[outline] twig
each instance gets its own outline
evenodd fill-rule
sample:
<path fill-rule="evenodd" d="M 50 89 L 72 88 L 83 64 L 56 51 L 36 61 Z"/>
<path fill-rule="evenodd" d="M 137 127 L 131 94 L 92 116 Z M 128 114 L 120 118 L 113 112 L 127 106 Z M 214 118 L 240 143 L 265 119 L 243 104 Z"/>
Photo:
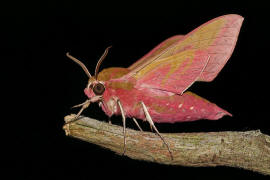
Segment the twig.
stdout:
<path fill-rule="evenodd" d="M 191 133 L 164 133 L 162 134 L 170 146 L 174 159 L 172 160 L 166 147 L 157 135 L 151 132 L 144 132 L 127 129 L 126 146 L 126 151 L 125 155 L 133 159 L 149 161 L 164 164 L 172 165 L 191 166 L 195 167 L 206 166 L 226 166 L 242 168 L 258 172 L 266 175 L 270 175 L 270 136 L 263 134 L 258 130 L 254 131 L 238 132 L 227 131 L 225 132 Z M 123 131 L 121 126 L 114 125 L 96 120 L 91 118 L 81 116 L 79 120 L 73 123 L 67 124 L 63 127 L 67 135 L 89 142 L 96 144 L 100 146 L 111 150 L 119 154 L 123 153 Z M 65 117 L 66 122 L 74 117 L 74 115 L 70 115 Z"/>

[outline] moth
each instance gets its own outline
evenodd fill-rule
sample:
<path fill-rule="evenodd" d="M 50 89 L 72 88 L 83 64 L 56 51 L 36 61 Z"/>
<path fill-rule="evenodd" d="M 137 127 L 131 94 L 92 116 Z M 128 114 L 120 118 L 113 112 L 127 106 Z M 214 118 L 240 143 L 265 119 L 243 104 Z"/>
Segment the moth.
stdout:
<path fill-rule="evenodd" d="M 124 146 L 124 154 L 126 149 L 126 118 L 132 118 L 141 131 L 141 128 L 136 119 L 146 120 L 163 141 L 172 157 L 172 153 L 169 146 L 163 137 L 153 123 L 173 123 L 178 122 L 193 121 L 201 119 L 216 120 L 221 118 L 225 115 L 232 115 L 216 105 L 197 95 L 187 90 L 193 83 L 199 81 L 210 82 L 215 79 L 230 57 L 235 47 L 241 26 L 244 18 L 235 14 L 230 14 L 215 18 L 200 26 L 186 35 L 177 35 L 169 38 L 158 45 L 152 50 L 133 64 L 127 68 L 117 67 L 106 68 L 99 72 L 100 66 L 107 54 L 110 47 L 107 48 L 97 63 L 94 75 L 91 75 L 85 65 L 80 61 L 67 53 L 67 56 L 81 66 L 89 79 L 84 92 L 88 99 L 83 103 L 74 107 L 82 107 L 74 119 L 75 120 L 81 115 L 82 111 L 92 103 L 98 102 L 103 111 L 110 117 L 113 115 L 121 115 L 123 122 Z"/>

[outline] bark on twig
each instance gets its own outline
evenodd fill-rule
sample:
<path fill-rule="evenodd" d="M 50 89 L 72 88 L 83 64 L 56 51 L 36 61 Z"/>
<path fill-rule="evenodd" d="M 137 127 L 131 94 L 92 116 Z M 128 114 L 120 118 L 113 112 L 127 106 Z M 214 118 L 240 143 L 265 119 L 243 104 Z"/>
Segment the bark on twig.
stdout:
<path fill-rule="evenodd" d="M 270 175 L 270 136 L 263 134 L 258 130 L 257 131 L 235 132 L 230 131 L 222 132 L 194 133 L 162 133 L 162 134 L 169 145 L 171 149 L 174 159 L 172 160 L 166 147 L 158 136 L 151 132 L 144 132 L 127 129 L 126 146 L 126 151 L 125 155 L 133 159 L 149 161 L 163 164 L 187 166 L 199 167 L 200 166 L 226 166 L 242 168 L 258 172 L 266 175 Z M 80 117 L 80 119 L 76 122 L 64 125 L 64 129 L 67 135 L 89 142 L 96 144 L 100 146 L 111 150 L 121 155 L 123 151 L 123 127 L 110 124 L 86 117 Z M 66 122 L 71 119 L 74 115 L 70 115 L 65 117 Z"/>

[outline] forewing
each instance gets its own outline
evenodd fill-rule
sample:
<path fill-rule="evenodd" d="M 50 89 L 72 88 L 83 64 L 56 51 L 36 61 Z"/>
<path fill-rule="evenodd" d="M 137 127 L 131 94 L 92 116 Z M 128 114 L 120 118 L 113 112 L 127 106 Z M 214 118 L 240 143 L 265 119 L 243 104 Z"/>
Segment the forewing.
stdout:
<path fill-rule="evenodd" d="M 154 52 L 154 56 L 149 55 L 145 61 L 141 60 L 129 70 L 132 70 L 123 78 L 134 78 L 138 81 L 136 84 L 137 88 L 144 87 L 154 88 L 177 93 L 183 93 L 190 85 L 196 81 L 212 81 L 217 75 L 230 57 L 235 46 L 243 19 L 240 15 L 226 15 L 214 19 L 204 24 L 199 27 L 165 48 Z"/>

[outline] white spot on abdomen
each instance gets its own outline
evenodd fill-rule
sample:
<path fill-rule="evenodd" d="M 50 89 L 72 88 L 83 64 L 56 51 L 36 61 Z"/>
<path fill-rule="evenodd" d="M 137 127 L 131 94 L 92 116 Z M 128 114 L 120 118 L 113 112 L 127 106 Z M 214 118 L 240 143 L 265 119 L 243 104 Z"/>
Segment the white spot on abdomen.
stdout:
<path fill-rule="evenodd" d="M 195 108 L 192 106 L 191 105 L 190 110 L 193 110 Z"/>
<path fill-rule="evenodd" d="M 179 104 L 178 107 L 179 108 L 181 108 L 183 104 Z"/>

